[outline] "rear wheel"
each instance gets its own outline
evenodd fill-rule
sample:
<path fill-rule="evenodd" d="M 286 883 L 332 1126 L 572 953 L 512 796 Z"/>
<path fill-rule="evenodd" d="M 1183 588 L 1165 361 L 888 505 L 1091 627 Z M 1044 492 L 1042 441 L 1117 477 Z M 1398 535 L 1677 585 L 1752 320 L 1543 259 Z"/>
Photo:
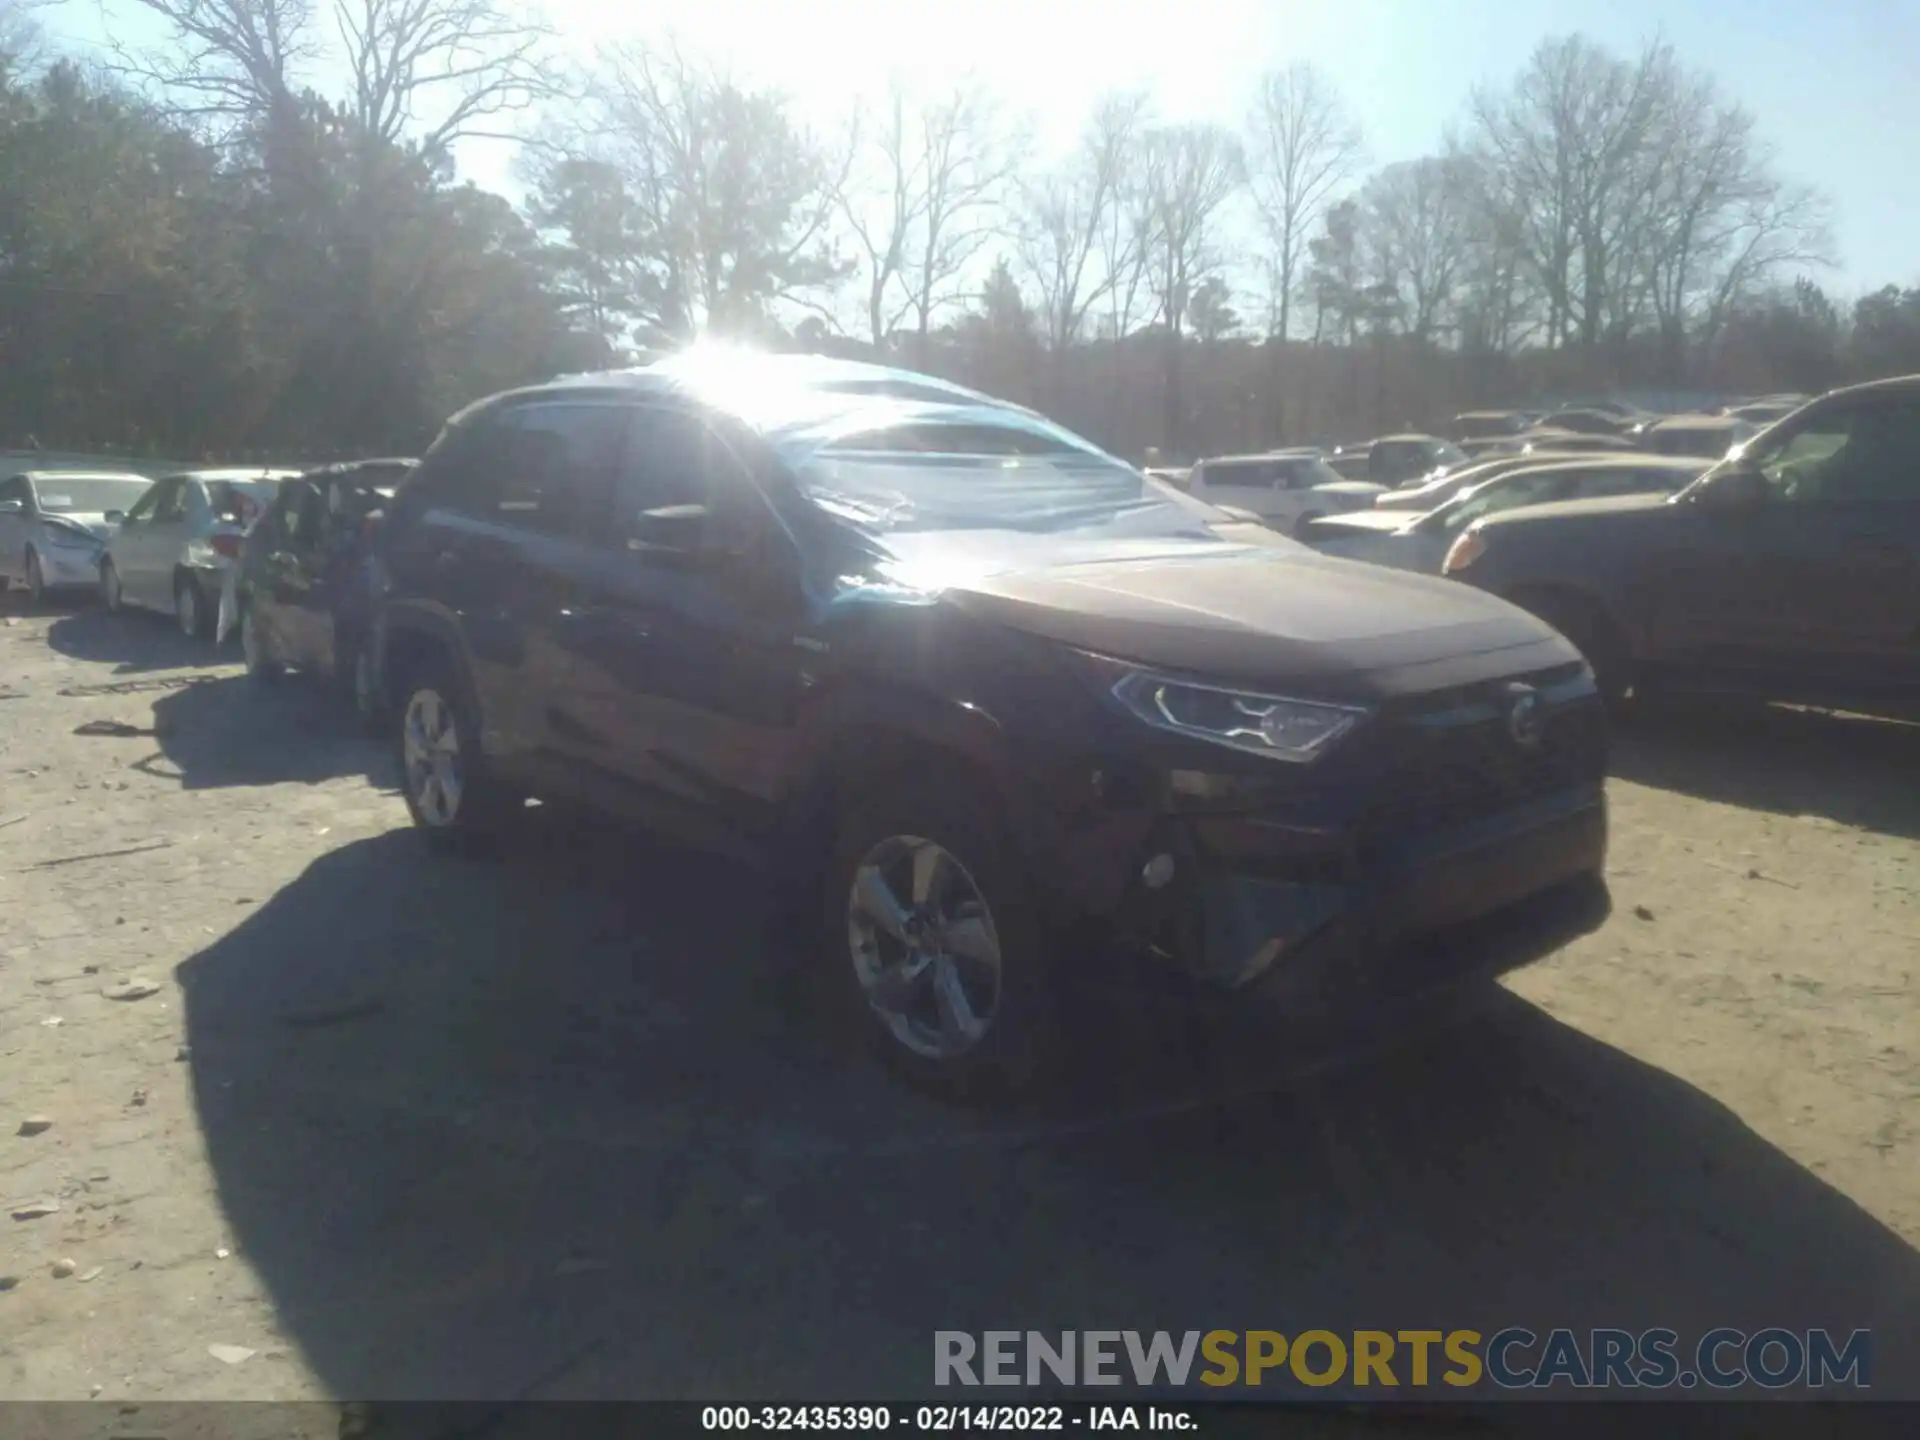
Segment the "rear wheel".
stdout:
<path fill-rule="evenodd" d="M 241 610 L 240 629 L 241 648 L 247 674 L 253 679 L 264 682 L 275 679 L 283 673 L 283 667 L 268 651 L 256 619 L 253 605 L 245 604 Z"/>
<path fill-rule="evenodd" d="M 1001 829 L 965 783 L 928 777 L 889 785 L 855 800 L 841 815 L 824 897 L 825 956 L 836 985 L 885 1062 L 912 1082 L 951 1099 L 989 1099 L 1011 1094 L 1032 1082 L 1047 1057 L 1053 1026 L 1041 934 Z"/>
<path fill-rule="evenodd" d="M 398 736 L 403 791 L 409 812 L 431 850 L 444 853 L 472 853 L 490 848 L 502 837 L 523 802 L 493 777 L 480 745 L 477 713 L 464 685 L 448 662 L 434 655 L 415 667 L 407 680 Z"/>

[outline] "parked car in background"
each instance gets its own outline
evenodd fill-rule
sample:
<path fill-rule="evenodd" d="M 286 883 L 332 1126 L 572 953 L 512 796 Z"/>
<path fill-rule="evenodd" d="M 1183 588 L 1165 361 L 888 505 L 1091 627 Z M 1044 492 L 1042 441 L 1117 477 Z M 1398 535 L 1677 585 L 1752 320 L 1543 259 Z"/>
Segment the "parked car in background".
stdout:
<path fill-rule="evenodd" d="M 1640 446 L 1651 453 L 1702 458 L 1716 460 L 1725 456 L 1735 446 L 1743 443 L 1757 433 L 1757 427 L 1736 417 L 1721 415 L 1682 415 L 1665 418 L 1651 425 L 1640 439 Z"/>
<path fill-rule="evenodd" d="M 1486 457 L 1420 484 L 1382 493 L 1373 502 L 1375 510 L 1424 513 L 1439 507 L 1466 489 L 1519 469 L 1528 468 L 1569 457 L 1572 452 L 1538 452 Z"/>
<path fill-rule="evenodd" d="M 1275 451 L 1264 454 L 1210 458 L 1195 463 L 1188 488 L 1194 497 L 1211 504 L 1231 506 L 1257 514 L 1268 525 L 1289 533 L 1323 515 L 1343 512 L 1368 505 L 1381 490 L 1377 485 L 1345 481 L 1317 451 L 1303 448 Z"/>
<path fill-rule="evenodd" d="M 1778 395 L 1757 398 L 1722 407 L 1720 414 L 1745 422 L 1758 428 L 1763 428 L 1806 404 L 1809 397 L 1802 395 Z"/>
<path fill-rule="evenodd" d="M 276 500 L 244 536 L 237 563 L 226 571 L 216 638 L 223 641 L 237 628 L 249 675 L 269 679 L 288 667 L 311 671 L 350 688 L 364 716 L 373 718 L 375 690 L 366 661 L 366 643 L 371 631 L 374 597 L 368 562 L 373 533 L 401 482 L 418 462 L 410 459 L 377 459 L 326 466 L 282 483 Z"/>
<path fill-rule="evenodd" d="M 1920 434 L 1920 375 L 1833 391 L 1773 425 L 1676 496 L 1551 505 L 1491 518 L 1473 528 L 1446 564 L 1448 573 L 1533 610 L 1581 646 L 1610 699 L 1651 690 L 1703 689 L 1920 717 Z"/>
<path fill-rule="evenodd" d="M 1523 454 L 1549 452 L 1564 454 L 1581 453 L 1630 453 L 1640 447 L 1631 439 L 1618 435 L 1582 433 L 1544 426 L 1524 432 L 1514 438 L 1515 452 Z"/>
<path fill-rule="evenodd" d="M 1431 578 L 1331 560 L 1265 530 L 1255 545 L 1225 540 L 1197 506 L 1062 428 L 1002 405 L 848 397 L 810 384 L 809 356 L 702 354 L 697 348 L 656 366 L 496 395 L 456 415 L 397 497 L 375 547 L 385 583 L 376 628 L 378 675 L 399 703 L 395 738 L 406 805 L 433 850 L 483 844 L 514 823 L 530 793 L 633 817 L 722 855 L 764 858 L 771 903 L 795 916 L 823 985 L 895 1068 L 938 1092 L 968 1097 L 1018 1087 L 1052 1052 L 1053 1020 L 1074 978 L 1202 997 L 1246 1020 L 1318 1006 L 1418 1014 L 1430 989 L 1456 980 L 1416 938 L 1471 918 L 1535 939 L 1546 914 L 1590 916 L 1605 896 L 1605 726 L 1587 669 L 1564 639 L 1523 611 Z"/>
<path fill-rule="evenodd" d="M 1328 459 L 1344 478 L 1364 480 L 1390 487 L 1416 480 L 1436 470 L 1466 463 L 1469 458 L 1456 444 L 1430 435 L 1402 434 L 1379 437 L 1362 447 L 1343 447 Z M 1352 458 L 1364 450 L 1364 466 L 1355 471 L 1340 463 L 1343 458 Z"/>
<path fill-rule="evenodd" d="M 1672 494 L 1705 470 L 1705 461 L 1646 456 L 1564 458 L 1544 464 L 1530 464 L 1467 486 L 1430 512 L 1416 516 L 1386 510 L 1324 519 L 1309 527 L 1302 540 L 1323 553 L 1437 575 L 1454 543 L 1481 518 L 1513 509 L 1557 501 L 1643 494 Z"/>
<path fill-rule="evenodd" d="M 109 518 L 131 508 L 153 482 L 131 472 L 35 470 L 0 478 L 0 592 L 19 582 L 27 590 L 30 604 L 37 608 L 51 591 L 97 586 L 100 556 L 115 526 Z"/>
<path fill-rule="evenodd" d="M 1529 419 L 1517 410 L 1480 410 L 1465 412 L 1455 416 L 1452 423 L 1453 438 L 1464 447 L 1467 441 L 1485 441 L 1513 435 L 1529 427 Z"/>
<path fill-rule="evenodd" d="M 183 632 L 196 637 L 212 635 L 225 572 L 237 557 L 246 528 L 274 501 L 280 483 L 299 474 L 294 470 L 210 469 L 161 476 L 127 511 L 101 557 L 98 579 L 104 604 L 113 612 L 131 606 L 174 614 Z"/>
<path fill-rule="evenodd" d="M 1535 428 L 1550 428 L 1582 434 L 1613 437 L 1625 434 L 1640 417 L 1594 406 L 1565 407 L 1550 413 Z"/>

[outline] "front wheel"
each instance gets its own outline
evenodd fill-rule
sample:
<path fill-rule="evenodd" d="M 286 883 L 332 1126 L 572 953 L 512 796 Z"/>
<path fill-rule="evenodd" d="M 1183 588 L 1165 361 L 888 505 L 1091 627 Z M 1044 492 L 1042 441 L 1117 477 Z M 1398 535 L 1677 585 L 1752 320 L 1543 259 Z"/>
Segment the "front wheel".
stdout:
<path fill-rule="evenodd" d="M 30 549 L 26 552 L 25 563 L 25 580 L 28 596 L 28 605 L 36 611 L 44 605 L 46 597 L 46 584 L 41 560 L 36 551 Z"/>
<path fill-rule="evenodd" d="M 1558 631 L 1577 648 L 1593 670 L 1597 690 L 1608 706 L 1617 710 L 1624 705 L 1632 687 L 1631 663 L 1626 643 L 1606 616 L 1591 603 L 1566 595 L 1549 592 L 1516 597 L 1517 603 Z"/>
<path fill-rule="evenodd" d="M 1293 529 L 1293 534 L 1295 538 L 1304 540 L 1307 536 L 1311 525 L 1322 517 L 1321 512 L 1309 512 L 1300 516 L 1295 522 Z"/>
<path fill-rule="evenodd" d="M 884 1061 L 914 1084 L 953 1099 L 986 1099 L 1010 1094 L 1031 1084 L 1048 1056 L 1053 1029 L 1041 934 L 1000 827 L 965 784 L 923 778 L 888 786 L 854 802 L 842 816 L 824 898 L 825 957 L 839 987 Z"/>
<path fill-rule="evenodd" d="M 102 603 L 108 612 L 116 614 L 121 613 L 125 606 L 123 589 L 116 567 L 111 559 L 102 560 L 100 572 L 100 583 Z"/>
<path fill-rule="evenodd" d="M 436 658 L 421 665 L 408 680 L 398 733 L 403 792 L 410 815 L 431 849 L 440 853 L 473 853 L 489 848 L 500 839 L 516 811 L 522 808 L 515 796 L 493 778 L 480 746 L 478 717 L 464 686 L 449 664 Z"/>

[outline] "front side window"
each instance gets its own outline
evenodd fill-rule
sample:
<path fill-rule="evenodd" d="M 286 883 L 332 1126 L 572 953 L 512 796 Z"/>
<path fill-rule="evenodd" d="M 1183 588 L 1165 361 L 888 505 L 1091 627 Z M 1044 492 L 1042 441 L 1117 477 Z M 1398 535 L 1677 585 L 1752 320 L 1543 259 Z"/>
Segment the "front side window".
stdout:
<path fill-rule="evenodd" d="M 162 481 L 157 485 L 151 517 L 155 523 L 166 523 L 183 519 L 187 511 L 188 488 L 185 480 L 178 477 Z"/>
<path fill-rule="evenodd" d="M 1832 410 L 1811 420 L 1755 457 L 1756 463 L 1776 499 L 1792 503 L 1857 504 L 1912 503 L 1920 498 L 1920 403 L 1882 404 Z"/>

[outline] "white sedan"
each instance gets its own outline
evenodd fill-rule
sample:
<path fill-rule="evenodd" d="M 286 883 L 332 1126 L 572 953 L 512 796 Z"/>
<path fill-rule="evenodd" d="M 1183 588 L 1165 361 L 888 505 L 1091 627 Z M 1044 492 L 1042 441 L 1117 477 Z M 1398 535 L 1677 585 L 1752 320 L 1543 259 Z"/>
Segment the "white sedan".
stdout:
<path fill-rule="evenodd" d="M 114 527 L 112 518 L 133 507 L 153 482 L 132 472 L 42 470 L 22 472 L 0 479 L 0 591 L 20 582 L 28 590 L 30 602 L 37 609 L 49 592 L 96 585 L 100 557 Z"/>
<path fill-rule="evenodd" d="M 174 614 L 183 632 L 194 637 L 211 636 L 226 571 L 237 555 L 247 527 L 273 502 L 281 482 L 301 473 L 293 470 L 211 469 L 164 476 L 128 511 L 100 563 L 98 579 L 105 604 L 112 611 L 134 606 Z"/>

